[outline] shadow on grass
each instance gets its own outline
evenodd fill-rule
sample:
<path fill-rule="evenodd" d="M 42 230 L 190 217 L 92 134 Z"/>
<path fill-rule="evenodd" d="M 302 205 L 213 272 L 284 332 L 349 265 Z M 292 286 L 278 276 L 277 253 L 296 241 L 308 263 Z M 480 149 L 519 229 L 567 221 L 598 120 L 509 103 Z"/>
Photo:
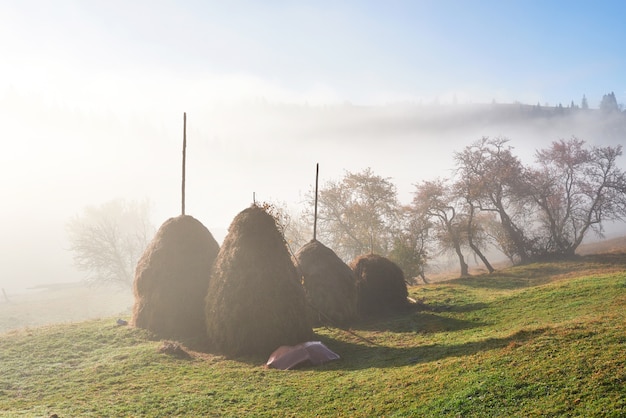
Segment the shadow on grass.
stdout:
<path fill-rule="evenodd" d="M 393 347 L 359 344 L 327 338 L 322 338 L 322 342 L 342 357 L 339 361 L 328 363 L 316 369 L 323 370 L 358 370 L 372 368 L 390 368 L 437 361 L 447 358 L 469 356 L 484 351 L 503 348 L 509 346 L 513 347 L 544 333 L 548 329 L 539 329 L 530 331 L 523 330 L 504 338 L 490 338 L 483 340 L 457 344 L 433 344 L 415 347 Z"/>
<path fill-rule="evenodd" d="M 462 320 L 439 315 L 430 308 L 422 305 L 415 307 L 404 313 L 390 314 L 386 316 L 373 318 L 355 323 L 350 331 L 342 330 L 340 328 L 332 327 L 338 333 L 344 333 L 362 341 L 363 343 L 368 344 L 375 350 L 388 350 L 388 348 L 375 345 L 365 336 L 374 333 L 386 332 L 402 334 L 413 334 L 406 337 L 410 339 L 420 338 L 414 334 L 423 335 L 444 332 L 451 332 L 465 330 L 487 325 L 483 322 Z M 317 333 L 312 339 L 327 342 L 329 346 L 341 346 L 348 350 L 359 350 L 362 348 L 357 344 L 352 344 L 337 340 L 322 334 Z M 220 353 L 212 352 L 207 341 L 203 339 L 197 339 L 193 341 L 187 340 L 183 341 L 184 345 L 195 351 L 210 354 L 221 355 Z M 225 358 L 251 364 L 257 364 L 266 362 L 268 357 L 250 356 L 241 356 L 231 357 L 227 356 Z M 447 306 L 442 309 L 448 311 L 481 309 L 487 306 L 486 304 L 471 304 L 458 306 Z M 374 351 L 372 355 L 377 356 L 380 351 Z"/>
<path fill-rule="evenodd" d="M 594 263 L 611 265 L 618 266 L 626 266 L 626 252 L 608 252 L 610 253 L 596 254 L 581 256 L 581 260 Z"/>
<path fill-rule="evenodd" d="M 512 267 L 505 271 L 455 279 L 446 282 L 474 288 L 480 288 L 502 290 L 512 290 L 537 286 L 549 283 L 560 277 L 575 273 L 578 274 L 584 271 L 592 272 L 603 268 L 609 271 L 626 267 L 626 253 L 620 252 L 577 256 L 565 259 L 550 260 Z"/>
<path fill-rule="evenodd" d="M 474 321 L 463 320 L 439 315 L 435 312 L 425 311 L 411 313 L 410 315 L 392 316 L 374 319 L 367 321 L 361 321 L 353 326 L 354 329 L 366 331 L 386 331 L 400 333 L 432 333 L 465 330 L 486 325 L 485 323 Z M 434 308 L 433 311 L 453 311 L 456 307 L 446 307 Z"/>
<path fill-rule="evenodd" d="M 531 287 L 538 286 L 551 282 L 550 274 L 555 274 L 557 273 L 544 272 L 545 275 L 538 277 L 518 277 L 506 274 L 491 275 L 485 275 L 456 279 L 449 282 L 452 283 L 473 288 L 479 288 L 499 290 L 512 290 Z"/>
<path fill-rule="evenodd" d="M 429 309 L 434 312 L 449 312 L 466 313 L 484 309 L 490 306 L 485 303 L 470 303 L 468 304 L 451 305 L 447 304 L 438 304 L 430 305 Z"/>

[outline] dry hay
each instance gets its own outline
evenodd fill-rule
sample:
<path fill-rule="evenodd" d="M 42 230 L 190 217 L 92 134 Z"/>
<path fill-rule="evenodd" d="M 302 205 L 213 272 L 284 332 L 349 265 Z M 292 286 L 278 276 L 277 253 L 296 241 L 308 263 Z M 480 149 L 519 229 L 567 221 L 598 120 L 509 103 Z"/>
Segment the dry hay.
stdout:
<path fill-rule="evenodd" d="M 162 342 L 162 345 L 156 350 L 160 353 L 170 355 L 177 358 L 184 359 L 191 359 L 192 357 L 185 347 L 176 341 L 171 341 L 167 340 Z"/>
<path fill-rule="evenodd" d="M 137 327 L 148 329 L 161 337 L 172 338 L 204 338 L 206 329 L 204 319 L 204 301 L 208 288 L 211 268 L 219 249 L 219 245 L 206 227 L 192 216 L 182 215 L 167 220 L 161 227 L 137 264 L 134 282 L 135 303 L 133 309 L 132 324 Z"/>
<path fill-rule="evenodd" d="M 310 319 L 314 325 L 319 325 L 330 320 L 332 324 L 345 325 L 357 317 L 357 298 L 356 279 L 353 270 L 339 258 L 334 251 L 314 239 L 300 248 L 294 257 L 302 275 L 302 281 L 309 305 L 308 314 Z"/>
<path fill-rule="evenodd" d="M 304 291 L 298 280 L 298 275 L 286 246 L 284 238 L 277 228 L 274 218 L 261 207 L 254 205 L 239 213 L 234 219 L 230 226 L 214 265 L 206 302 L 206 319 L 208 339 L 212 349 L 228 356 L 253 355 L 267 356 L 280 345 L 293 345 L 306 341 L 313 335 L 311 326 L 306 317 L 306 304 Z"/>
<path fill-rule="evenodd" d="M 385 257 L 373 254 L 368 254 L 356 258 L 350 265 L 355 273 L 357 280 L 357 307 L 359 314 L 363 316 L 383 314 L 402 311 L 409 307 L 407 286 L 404 278 L 404 274 L 398 265 Z"/>

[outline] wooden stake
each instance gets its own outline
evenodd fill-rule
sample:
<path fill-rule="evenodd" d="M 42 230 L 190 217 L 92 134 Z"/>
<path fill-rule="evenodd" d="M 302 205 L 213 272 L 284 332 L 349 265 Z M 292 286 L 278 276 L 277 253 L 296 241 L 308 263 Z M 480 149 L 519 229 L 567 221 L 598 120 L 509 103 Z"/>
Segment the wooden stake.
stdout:
<path fill-rule="evenodd" d="M 186 170 L 186 112 L 184 112 L 183 140 L 182 159 L 182 209 L 181 211 L 182 215 L 185 215 L 185 192 Z"/>
<path fill-rule="evenodd" d="M 318 196 L 318 187 L 319 167 L 319 163 L 317 163 L 316 166 L 316 173 L 315 194 L 315 198 L 314 217 L 314 221 L 313 238 L 314 242 L 316 240 L 317 224 L 317 218 Z"/>

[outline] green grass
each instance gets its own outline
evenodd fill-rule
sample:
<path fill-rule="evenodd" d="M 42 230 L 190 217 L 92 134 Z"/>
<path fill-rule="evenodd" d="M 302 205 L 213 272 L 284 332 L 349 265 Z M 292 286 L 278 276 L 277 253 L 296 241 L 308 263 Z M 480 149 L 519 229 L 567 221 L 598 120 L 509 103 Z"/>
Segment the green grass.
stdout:
<path fill-rule="evenodd" d="M 229 359 L 205 353 L 194 353 L 193 359 L 180 359 L 157 351 L 161 344 L 145 331 L 115 325 L 115 318 L 13 331 L 0 335 L 0 416 L 48 416 L 55 412 L 59 417 L 148 416 L 252 416 L 439 417 L 626 416 L 626 255 L 515 267 L 493 274 L 410 288 L 411 297 L 423 301 L 426 309 L 382 320 L 363 322 L 352 329 L 358 336 L 333 328 L 316 328 L 317 337 L 343 358 L 317 368 L 283 371 L 263 368 L 264 359 Z"/>

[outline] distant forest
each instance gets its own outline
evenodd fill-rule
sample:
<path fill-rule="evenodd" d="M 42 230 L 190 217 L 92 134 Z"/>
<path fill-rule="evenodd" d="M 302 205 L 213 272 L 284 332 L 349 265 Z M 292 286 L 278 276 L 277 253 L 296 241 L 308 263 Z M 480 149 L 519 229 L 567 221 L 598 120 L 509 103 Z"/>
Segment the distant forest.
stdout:
<path fill-rule="evenodd" d="M 232 131 L 232 126 L 227 123 L 246 115 L 246 127 L 259 138 L 267 132 L 269 138 L 297 136 L 302 139 L 309 138 L 347 141 L 351 137 L 376 140 L 383 138 L 389 139 L 407 134 L 424 135 L 441 135 L 462 133 L 466 136 L 480 136 L 496 131 L 514 139 L 512 133 L 525 132 L 532 136 L 552 137 L 551 140 L 571 135 L 589 140 L 614 143 L 623 141 L 626 130 L 626 111 L 614 93 L 610 92 L 604 95 L 599 102 L 590 103 L 584 94 L 579 102 L 559 103 L 555 105 L 514 103 L 437 103 L 397 102 L 384 105 L 357 105 L 349 102 L 331 105 L 319 105 L 272 103 L 261 98 L 243 105 L 212 110 L 212 117 L 216 124 L 211 126 L 219 137 L 223 131 Z"/>

